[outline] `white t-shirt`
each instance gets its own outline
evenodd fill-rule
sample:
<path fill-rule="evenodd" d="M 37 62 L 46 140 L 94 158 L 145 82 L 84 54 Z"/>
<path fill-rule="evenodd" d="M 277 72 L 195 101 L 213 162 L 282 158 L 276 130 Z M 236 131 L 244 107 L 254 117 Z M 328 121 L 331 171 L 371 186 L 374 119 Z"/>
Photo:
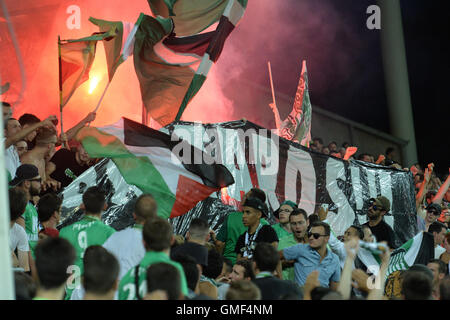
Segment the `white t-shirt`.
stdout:
<path fill-rule="evenodd" d="M 14 145 L 12 145 L 6 149 L 5 150 L 5 165 L 6 169 L 10 172 L 12 180 L 13 179 L 14 179 L 16 172 L 17 168 L 21 165 L 20 159 L 18 155 L 17 151 Z M 3 140 L 6 141 L 6 138 Z"/>
<path fill-rule="evenodd" d="M 25 252 L 29 251 L 29 246 L 28 242 L 27 235 L 23 227 L 16 223 L 14 223 L 14 224 L 10 229 L 10 246 L 11 252 L 15 251 L 17 247 L 18 251 L 23 251 Z"/>
<path fill-rule="evenodd" d="M 441 254 L 445 252 L 446 250 L 446 249 L 439 245 L 435 248 L 435 259 L 439 259 Z"/>
<path fill-rule="evenodd" d="M 116 257 L 120 265 L 119 280 L 132 268 L 141 262 L 145 254 L 145 249 L 143 243 L 142 229 L 132 227 L 116 232 L 109 237 L 102 246 Z"/>

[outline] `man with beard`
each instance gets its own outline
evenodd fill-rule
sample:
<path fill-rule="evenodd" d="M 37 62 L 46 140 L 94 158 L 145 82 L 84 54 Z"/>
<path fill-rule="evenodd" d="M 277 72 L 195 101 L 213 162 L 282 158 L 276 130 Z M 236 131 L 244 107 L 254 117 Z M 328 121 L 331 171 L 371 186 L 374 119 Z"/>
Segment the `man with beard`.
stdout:
<path fill-rule="evenodd" d="M 76 152 L 66 149 L 62 148 L 56 152 L 47 164 L 46 171 L 47 177 L 52 180 L 61 183 L 60 187 L 64 188 L 67 186 L 91 166 L 89 163 L 91 159 L 88 154 L 80 143 L 75 143 L 77 148 Z"/>
<path fill-rule="evenodd" d="M 9 183 L 10 187 L 14 187 L 25 192 L 28 202 L 24 214 L 15 221 L 25 229 L 28 239 L 32 257 L 34 258 L 34 250 L 38 241 L 38 214 L 32 199 L 36 199 L 35 197 L 39 195 L 41 191 L 41 178 L 37 167 L 29 164 L 23 164 L 17 168 L 16 175 L 14 179 Z"/>
<path fill-rule="evenodd" d="M 368 225 L 376 239 L 377 242 L 386 241 L 388 244 L 389 248 L 393 249 L 397 248 L 395 241 L 395 236 L 393 231 L 391 227 L 385 222 L 383 218 L 385 214 L 389 212 L 390 208 L 390 202 L 387 198 L 383 196 L 379 196 L 378 198 L 372 198 L 369 200 L 370 204 L 367 214 L 368 220 L 364 225 Z"/>
<path fill-rule="evenodd" d="M 308 243 L 307 234 L 307 228 L 309 224 L 306 211 L 300 208 L 295 208 L 290 214 L 289 218 L 289 222 L 292 234 L 283 238 L 279 240 L 278 250 L 282 250 L 288 247 L 293 246 L 299 243 L 303 243 L 304 244 Z M 282 265 L 283 270 L 282 272 L 284 280 L 289 280 L 294 281 L 294 260 L 289 261 L 283 260 Z"/>

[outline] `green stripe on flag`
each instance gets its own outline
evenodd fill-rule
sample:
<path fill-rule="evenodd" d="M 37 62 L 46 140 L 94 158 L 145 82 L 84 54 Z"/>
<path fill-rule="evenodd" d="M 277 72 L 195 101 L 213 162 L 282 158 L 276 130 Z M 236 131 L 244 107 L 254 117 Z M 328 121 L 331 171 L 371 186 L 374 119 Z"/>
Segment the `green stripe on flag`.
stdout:
<path fill-rule="evenodd" d="M 131 153 L 121 141 L 117 137 L 103 132 L 94 127 L 85 127 L 78 132 L 77 138 L 82 144 L 89 156 L 93 158 L 97 158 L 102 157 L 111 158 L 116 165 L 124 179 L 128 184 L 137 186 L 143 193 L 151 193 L 156 199 L 158 206 L 158 215 L 163 218 L 169 218 L 175 201 L 175 196 L 170 190 L 160 172 L 157 170 L 148 157 L 138 157 Z"/>
<path fill-rule="evenodd" d="M 201 74 L 195 74 L 187 92 L 183 100 L 179 110 L 175 119 L 175 121 L 179 121 L 185 109 L 190 101 L 200 89 L 205 81 L 206 80 L 206 76 Z"/>

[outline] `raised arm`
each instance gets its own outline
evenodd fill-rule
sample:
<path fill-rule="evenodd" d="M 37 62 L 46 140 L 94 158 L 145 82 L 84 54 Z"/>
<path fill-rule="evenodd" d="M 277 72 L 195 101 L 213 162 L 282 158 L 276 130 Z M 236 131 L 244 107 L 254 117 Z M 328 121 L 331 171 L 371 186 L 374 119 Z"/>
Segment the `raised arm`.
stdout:
<path fill-rule="evenodd" d="M 443 184 L 442 184 L 437 193 L 432 200 L 433 203 L 441 204 L 443 198 L 450 186 L 450 173 L 449 175 Z M 450 172 L 450 167 L 449 170 Z"/>
<path fill-rule="evenodd" d="M 390 254 L 391 254 L 390 250 L 386 250 L 381 256 L 382 264 L 381 262 L 380 270 L 377 276 L 378 278 L 376 282 L 377 286 L 371 290 L 370 289 L 369 293 L 367 297 L 367 300 L 380 300 L 383 298 L 383 294 L 386 280 L 386 274 L 389 264 Z"/>
<path fill-rule="evenodd" d="M 67 141 L 69 141 L 74 138 L 78 131 L 82 128 L 87 124 L 94 121 L 96 117 L 96 113 L 92 112 L 91 111 L 88 115 L 77 124 L 73 127 L 65 132 Z"/>
<path fill-rule="evenodd" d="M 359 239 L 351 238 L 345 245 L 346 255 L 346 259 L 337 290 L 342 296 L 344 300 L 349 300 L 350 298 L 352 286 L 352 273 L 353 265 L 357 252 L 359 249 Z"/>
<path fill-rule="evenodd" d="M 46 127 L 55 129 L 55 127 L 53 123 L 54 120 L 57 120 L 56 116 L 53 115 L 40 122 L 29 126 L 21 130 L 14 135 L 10 137 L 8 137 L 5 141 L 5 149 L 9 148 L 12 145 L 21 140 L 22 140 L 31 133 L 36 130 L 42 127 Z"/>
<path fill-rule="evenodd" d="M 419 190 L 419 191 L 416 196 L 416 208 L 418 212 L 420 208 L 420 206 L 428 190 L 428 186 L 430 181 L 431 173 L 429 169 L 430 168 L 425 168 L 424 175 L 424 179 Z"/>

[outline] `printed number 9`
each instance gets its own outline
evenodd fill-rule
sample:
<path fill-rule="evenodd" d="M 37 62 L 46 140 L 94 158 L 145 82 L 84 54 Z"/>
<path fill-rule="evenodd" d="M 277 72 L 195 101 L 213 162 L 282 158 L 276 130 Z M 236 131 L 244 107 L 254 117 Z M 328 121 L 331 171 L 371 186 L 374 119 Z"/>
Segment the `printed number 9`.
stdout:
<path fill-rule="evenodd" d="M 87 235 L 86 231 L 81 231 L 78 235 L 78 243 L 81 249 L 82 249 L 81 258 L 85 257 L 84 256 L 84 251 L 86 250 L 87 246 Z"/>

